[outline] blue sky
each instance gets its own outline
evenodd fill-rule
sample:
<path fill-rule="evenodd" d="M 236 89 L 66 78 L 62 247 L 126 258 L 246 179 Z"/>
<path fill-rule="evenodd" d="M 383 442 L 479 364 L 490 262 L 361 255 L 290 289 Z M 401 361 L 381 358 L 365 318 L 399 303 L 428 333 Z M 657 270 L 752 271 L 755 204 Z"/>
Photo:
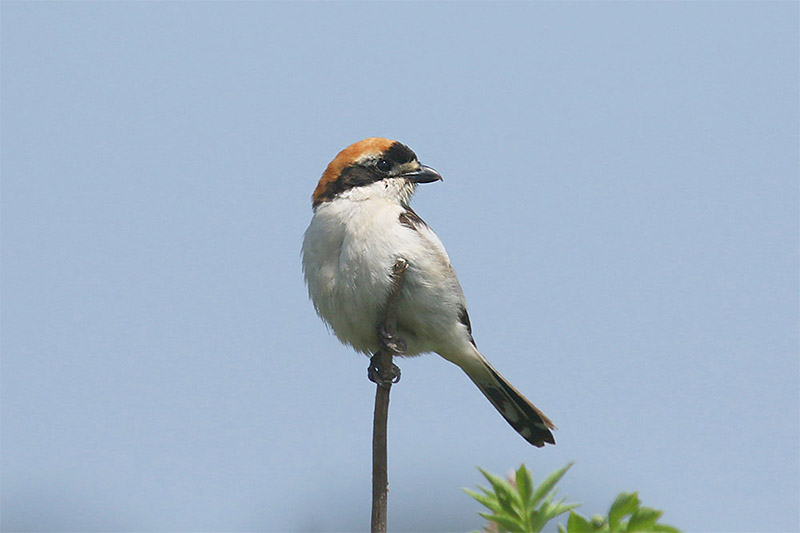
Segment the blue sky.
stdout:
<path fill-rule="evenodd" d="M 350 142 L 376 135 L 402 140 L 445 179 L 420 188 L 412 205 L 445 242 L 466 294 L 477 343 L 494 365 L 558 424 L 557 446 L 535 450 L 514 433 L 456 367 L 433 355 L 402 361 L 403 381 L 393 389 L 389 431 L 391 531 L 462 531 L 481 527 L 477 504 L 459 490 L 481 481 L 476 464 L 500 474 L 524 461 L 537 479 L 574 459 L 559 493 L 583 504 L 583 514 L 603 512 L 619 490 L 638 490 L 645 504 L 666 510 L 665 521 L 689 531 L 793 531 L 798 522 L 798 3 L 788 2 L 509 3 L 2 2 L 2 528 L 12 531 L 362 531 L 368 526 L 372 385 L 366 379 L 366 359 L 341 346 L 325 329 L 308 301 L 300 269 L 300 242 L 311 215 L 310 194 L 329 160 Z"/>

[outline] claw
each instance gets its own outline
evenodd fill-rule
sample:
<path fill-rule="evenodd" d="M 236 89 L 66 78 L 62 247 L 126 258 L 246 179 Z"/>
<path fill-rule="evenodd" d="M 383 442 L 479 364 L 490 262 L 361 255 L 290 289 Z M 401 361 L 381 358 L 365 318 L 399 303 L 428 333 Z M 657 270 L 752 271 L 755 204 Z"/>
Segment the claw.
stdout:
<path fill-rule="evenodd" d="M 404 258 L 398 258 L 395 262 L 393 266 L 393 273 L 395 276 L 401 274 L 407 269 L 408 263 Z"/>
<path fill-rule="evenodd" d="M 392 383 L 397 383 L 400 381 L 401 375 L 401 371 L 400 369 L 397 365 L 393 364 L 389 374 Z"/>
<path fill-rule="evenodd" d="M 376 359 L 377 355 L 371 358 L 369 367 L 368 368 L 368 378 L 373 382 L 381 386 L 385 386 L 398 383 L 401 377 L 401 372 L 400 368 L 392 363 L 390 368 L 387 370 L 382 367 Z"/>
<path fill-rule="evenodd" d="M 393 355 L 402 355 L 405 353 L 407 346 L 405 340 L 398 336 L 391 334 L 383 324 L 378 329 L 380 347 Z"/>

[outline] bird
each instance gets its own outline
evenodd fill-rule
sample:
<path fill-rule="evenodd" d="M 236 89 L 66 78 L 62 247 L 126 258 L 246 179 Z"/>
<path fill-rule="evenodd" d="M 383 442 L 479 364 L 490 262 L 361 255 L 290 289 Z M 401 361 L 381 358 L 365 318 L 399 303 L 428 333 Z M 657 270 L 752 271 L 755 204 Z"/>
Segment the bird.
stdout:
<path fill-rule="evenodd" d="M 555 443 L 553 422 L 504 378 L 479 351 L 475 342 L 463 292 L 444 246 L 438 236 L 408 204 L 418 185 L 440 181 L 442 177 L 436 170 L 420 163 L 414 151 L 400 142 L 380 137 L 369 137 L 346 147 L 327 165 L 312 195 L 312 219 L 304 234 L 302 246 L 302 267 L 309 295 L 316 312 L 342 343 L 368 355 L 376 353 L 381 345 L 381 323 L 394 282 L 393 266 L 399 260 L 404 262 L 403 281 L 395 302 L 397 336 L 403 341 L 403 356 L 411 356 L 432 352 L 460 367 L 509 424 L 528 442 L 537 447 Z"/>

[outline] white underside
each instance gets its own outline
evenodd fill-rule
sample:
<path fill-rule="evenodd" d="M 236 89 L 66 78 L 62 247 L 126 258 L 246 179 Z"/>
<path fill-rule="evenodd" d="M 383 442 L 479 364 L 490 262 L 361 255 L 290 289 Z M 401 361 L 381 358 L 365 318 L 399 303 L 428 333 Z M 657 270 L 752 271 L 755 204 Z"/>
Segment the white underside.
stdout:
<path fill-rule="evenodd" d="M 400 223 L 399 218 L 405 209 L 401 202 L 407 200 L 414 188 L 398 181 L 386 180 L 348 191 L 335 199 L 319 205 L 305 234 L 303 245 L 303 268 L 310 296 L 318 313 L 341 341 L 364 353 L 374 353 L 378 348 L 378 327 L 392 283 L 390 275 L 396 259 L 402 258 L 409 262 L 397 307 L 398 333 L 407 343 L 406 356 L 433 351 L 462 366 L 464 362 L 456 359 L 481 357 L 472 345 L 466 326 L 458 320 L 460 309 L 466 306 L 463 294 L 444 247 L 434 232 L 425 226 L 413 229 Z"/>

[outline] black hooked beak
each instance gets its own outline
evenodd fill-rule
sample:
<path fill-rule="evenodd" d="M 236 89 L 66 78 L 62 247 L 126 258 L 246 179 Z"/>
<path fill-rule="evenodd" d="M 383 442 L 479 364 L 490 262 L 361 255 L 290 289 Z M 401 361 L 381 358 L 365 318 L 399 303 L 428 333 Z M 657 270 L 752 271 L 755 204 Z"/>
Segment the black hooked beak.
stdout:
<path fill-rule="evenodd" d="M 404 173 L 401 176 L 414 183 L 428 183 L 443 180 L 442 176 L 435 170 L 422 164 L 419 169 L 414 171 Z"/>

